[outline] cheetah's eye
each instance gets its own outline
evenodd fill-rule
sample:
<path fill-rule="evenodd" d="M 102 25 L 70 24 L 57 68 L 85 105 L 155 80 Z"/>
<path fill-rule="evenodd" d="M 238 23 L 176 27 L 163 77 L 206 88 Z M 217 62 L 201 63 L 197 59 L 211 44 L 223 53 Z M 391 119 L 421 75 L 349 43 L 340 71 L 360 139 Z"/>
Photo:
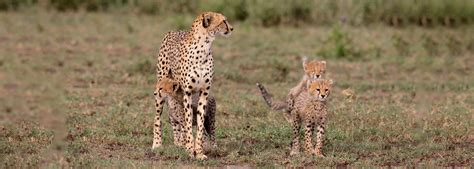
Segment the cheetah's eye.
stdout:
<path fill-rule="evenodd" d="M 329 89 L 325 89 L 326 93 L 328 90 Z"/>
<path fill-rule="evenodd" d="M 319 92 L 320 92 L 320 89 L 315 89 Z"/>

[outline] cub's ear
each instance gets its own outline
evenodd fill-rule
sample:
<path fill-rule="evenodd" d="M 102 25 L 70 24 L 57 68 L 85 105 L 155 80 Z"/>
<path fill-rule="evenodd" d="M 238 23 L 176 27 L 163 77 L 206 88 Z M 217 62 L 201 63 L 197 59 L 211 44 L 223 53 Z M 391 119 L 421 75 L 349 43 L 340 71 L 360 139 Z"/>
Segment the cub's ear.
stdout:
<path fill-rule="evenodd" d="M 307 63 L 308 57 L 306 56 L 302 56 L 302 62 L 303 66 Z"/>
<path fill-rule="evenodd" d="M 178 83 L 173 83 L 172 88 L 174 92 L 177 92 L 179 90 L 179 86 Z"/>
<path fill-rule="evenodd" d="M 204 14 L 202 22 L 202 24 L 204 28 L 208 28 L 210 25 L 212 17 L 210 15 Z"/>
<path fill-rule="evenodd" d="M 302 62 L 304 63 L 301 65 L 303 65 L 303 69 L 305 73 L 309 71 L 308 68 L 309 70 L 308 65 L 310 63 L 306 62 Z"/>
<path fill-rule="evenodd" d="M 326 62 L 327 61 L 323 60 L 321 61 L 320 61 L 322 69 L 325 70 L 326 68 Z"/>
<path fill-rule="evenodd" d="M 328 79 L 328 84 L 332 86 L 333 86 L 334 83 L 332 79 L 330 79 L 329 81 Z"/>

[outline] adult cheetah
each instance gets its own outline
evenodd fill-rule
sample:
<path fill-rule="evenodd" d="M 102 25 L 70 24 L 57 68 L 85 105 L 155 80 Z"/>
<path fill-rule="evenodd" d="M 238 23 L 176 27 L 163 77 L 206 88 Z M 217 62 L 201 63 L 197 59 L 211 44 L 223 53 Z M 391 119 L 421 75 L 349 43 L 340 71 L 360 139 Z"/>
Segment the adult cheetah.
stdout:
<path fill-rule="evenodd" d="M 164 77 L 168 77 L 177 81 L 180 87 L 185 93 L 183 98 L 185 113 L 185 125 L 184 130 L 186 131 L 185 146 L 187 151 L 193 156 L 199 159 L 204 159 L 208 158 L 203 153 L 202 146 L 204 127 L 204 118 L 205 108 L 213 79 L 214 67 L 211 46 L 217 35 L 221 35 L 225 37 L 229 36 L 233 30 L 232 26 L 230 25 L 225 16 L 219 13 L 209 12 L 204 12 L 196 17 L 190 29 L 186 31 L 178 31 L 170 32 L 165 36 L 158 54 L 157 75 L 158 82 Z M 161 146 L 161 122 L 160 118 L 164 101 L 165 100 L 160 99 L 156 100 L 157 109 L 155 122 L 153 148 Z M 195 93 L 199 93 L 197 124 L 196 140 L 194 140 L 192 132 L 192 95 Z"/>

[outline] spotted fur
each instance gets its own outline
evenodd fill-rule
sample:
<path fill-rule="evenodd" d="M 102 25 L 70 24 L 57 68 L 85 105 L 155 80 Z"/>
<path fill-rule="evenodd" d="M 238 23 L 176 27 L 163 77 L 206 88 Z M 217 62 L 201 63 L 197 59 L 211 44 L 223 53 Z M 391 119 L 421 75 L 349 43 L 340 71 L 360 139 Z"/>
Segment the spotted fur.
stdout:
<path fill-rule="evenodd" d="M 290 114 L 290 122 L 293 129 L 293 136 L 291 150 L 291 156 L 299 153 L 300 146 L 299 141 L 299 132 L 302 124 L 304 127 L 304 133 L 305 149 L 308 153 L 319 156 L 324 156 L 322 152 L 324 134 L 325 132 L 326 121 L 327 107 L 327 98 L 329 97 L 333 82 L 330 80 L 321 80 L 310 81 L 306 89 L 301 92 L 295 99 L 293 107 L 290 111 L 286 111 Z M 315 147 L 313 146 L 312 137 L 315 127 L 317 128 L 317 142 Z M 265 89 L 266 95 L 270 95 Z M 264 88 L 261 84 L 259 87 Z"/>
<path fill-rule="evenodd" d="M 292 88 L 284 101 L 279 101 L 273 100 L 272 96 L 268 92 L 263 85 L 257 83 L 257 87 L 258 87 L 264 99 L 268 106 L 274 110 L 278 110 L 291 111 L 294 103 L 294 98 L 298 96 L 301 92 L 306 90 L 308 83 L 315 80 L 322 79 L 325 73 L 326 69 L 326 61 L 321 61 L 313 60 L 308 62 L 307 57 L 303 57 L 302 62 L 303 62 L 304 74 L 301 81 L 296 86 Z"/>
<path fill-rule="evenodd" d="M 183 96 L 183 93 L 180 89 L 177 82 L 173 80 L 167 78 L 163 78 L 160 82 L 157 83 L 155 93 L 155 100 L 165 100 L 167 104 L 168 108 L 169 120 L 173 129 L 173 136 L 174 144 L 180 146 L 185 146 L 185 141 L 184 139 L 185 133 L 183 129 L 185 124 L 184 113 L 184 109 L 182 100 Z M 215 138 L 215 120 L 216 104 L 215 100 L 213 96 L 209 96 L 204 119 L 204 125 L 206 133 L 208 136 L 211 145 L 216 149 L 217 145 Z M 197 114 L 197 97 L 200 95 L 194 94 L 193 96 L 194 100 L 192 106 L 194 116 L 198 115 Z M 193 126 L 197 125 L 197 121 L 193 121 Z"/>
<path fill-rule="evenodd" d="M 206 159 L 207 157 L 203 154 L 202 145 L 204 129 L 204 117 L 212 82 L 214 71 L 214 65 L 211 47 L 212 43 L 217 35 L 229 36 L 233 30 L 232 26 L 228 22 L 225 16 L 221 14 L 212 12 L 205 12 L 197 16 L 192 25 L 190 30 L 170 32 L 165 36 L 159 51 L 157 69 L 157 78 L 159 82 L 163 77 L 167 77 L 177 81 L 184 94 L 183 99 L 183 103 L 185 111 L 185 124 L 184 129 L 185 133 L 186 150 L 193 156 L 199 159 Z M 157 108 L 155 123 L 153 148 L 161 146 L 161 123 L 160 118 L 163 104 L 163 100 L 156 100 Z M 196 139 L 193 138 L 192 129 L 193 115 L 191 106 L 195 99 L 191 96 L 198 93 L 198 103 L 196 120 L 197 126 Z"/>
<path fill-rule="evenodd" d="M 307 57 L 303 57 L 302 61 L 303 63 L 304 74 L 301 81 L 299 82 L 297 86 L 293 87 L 290 91 L 288 95 L 289 102 L 293 102 L 293 99 L 298 96 L 301 91 L 305 90 L 308 83 L 315 80 L 322 79 L 325 73 L 326 69 L 326 61 L 322 61 L 314 60 L 307 62 Z"/>

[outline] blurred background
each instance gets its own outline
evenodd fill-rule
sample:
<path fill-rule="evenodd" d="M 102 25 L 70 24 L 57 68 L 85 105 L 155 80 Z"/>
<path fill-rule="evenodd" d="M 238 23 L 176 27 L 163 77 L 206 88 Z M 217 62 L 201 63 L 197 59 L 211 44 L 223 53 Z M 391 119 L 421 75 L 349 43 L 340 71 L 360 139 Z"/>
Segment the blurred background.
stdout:
<path fill-rule="evenodd" d="M 388 25 L 399 26 L 408 25 L 431 26 L 437 25 L 452 26 L 470 24 L 474 21 L 474 2 L 469 0 L 401 0 L 395 1 L 373 0 L 302 0 L 295 1 L 275 0 L 270 2 L 259 0 L 243 0 L 239 1 L 225 0 L 199 0 L 195 1 L 179 0 L 2 0 L 0 3 L 0 11 L 44 10 L 48 11 L 69 12 L 114 12 L 153 15 L 193 15 L 200 11 L 218 11 L 226 14 L 228 18 L 234 21 L 247 21 L 266 26 L 273 26 L 283 24 L 288 25 L 311 24 L 331 24 L 339 22 L 346 22 L 352 25 L 362 25 L 374 23 L 383 23 Z"/>
<path fill-rule="evenodd" d="M 195 1 L 173 0 L 0 0 L 0 168 L 39 167 L 154 167 L 225 166 L 247 167 L 312 166 L 442 166 L 447 167 L 472 166 L 474 154 L 474 55 L 474 0 L 468 0 L 271 0 L 199 0 Z M 164 35 L 171 30 L 188 29 L 196 15 L 203 11 L 214 11 L 224 14 L 235 29 L 230 38 L 217 38 L 213 44 L 215 71 L 212 93 L 217 99 L 217 131 L 218 149 L 207 149 L 208 161 L 194 161 L 180 148 L 173 146 L 170 125 L 165 123 L 163 148 L 151 151 L 154 108 L 152 95 L 155 78 L 156 55 Z M 331 96 L 329 119 L 324 151 L 327 157 L 320 159 L 302 155 L 288 159 L 291 129 L 281 112 L 271 111 L 264 103 L 255 85 L 260 82 L 278 99 L 283 99 L 291 87 L 295 86 L 303 74 L 301 56 L 328 61 L 327 77 L 337 82 Z"/>

